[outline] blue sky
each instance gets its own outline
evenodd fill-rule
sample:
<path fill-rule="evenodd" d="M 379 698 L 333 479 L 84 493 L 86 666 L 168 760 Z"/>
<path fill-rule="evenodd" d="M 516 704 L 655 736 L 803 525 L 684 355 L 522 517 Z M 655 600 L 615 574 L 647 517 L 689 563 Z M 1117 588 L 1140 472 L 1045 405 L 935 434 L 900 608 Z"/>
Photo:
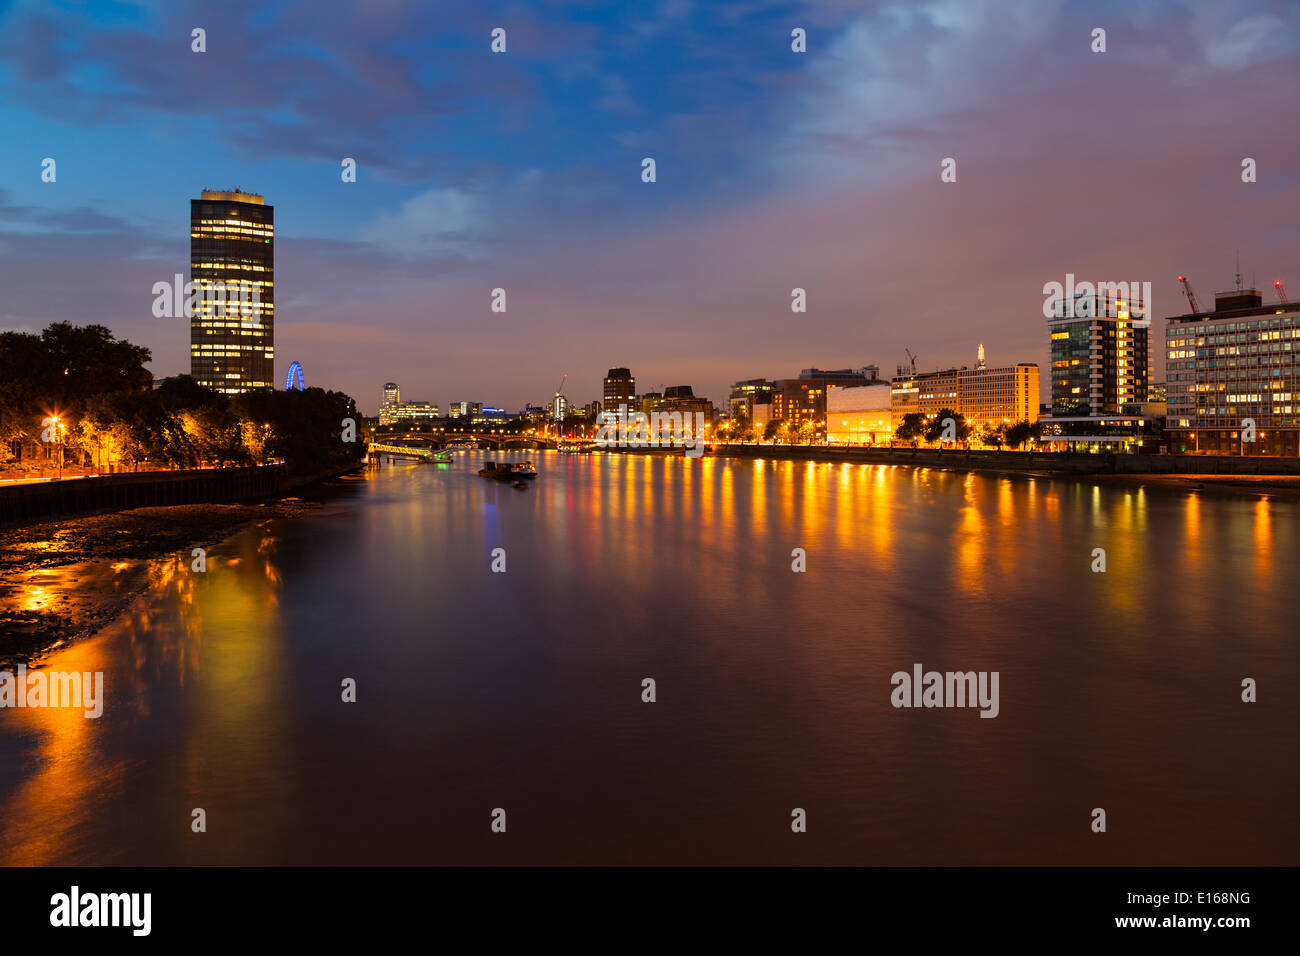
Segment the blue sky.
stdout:
<path fill-rule="evenodd" d="M 1229 284 L 1238 248 L 1247 280 L 1300 279 L 1296 113 L 1300 19 L 1296 3 L 832 2 L 466 3 L 0 2 L 0 327 L 39 329 L 50 321 L 99 322 L 153 350 L 156 375 L 188 371 L 185 323 L 151 318 L 151 284 L 186 270 L 188 203 L 202 187 L 256 190 L 277 208 L 277 372 L 300 359 L 311 383 L 344 389 L 373 412 L 383 381 L 400 380 L 408 397 L 517 406 L 546 399 L 566 371 L 573 401 L 595 398 L 607 366 L 630 365 L 643 388 L 684 382 L 720 401 L 730 380 L 874 363 L 889 371 L 910 347 L 927 367 L 969 363 L 983 341 L 993 364 L 1047 360 L 1041 286 L 1070 272 L 1092 280 L 1152 279 L 1158 315 L 1184 312 L 1173 277 L 1185 271 L 1205 295 Z M 792 287 L 808 289 L 809 314 L 789 313 Z M 489 313 L 490 289 L 507 288 L 508 313 Z M 939 160 L 957 158 L 958 182 L 939 183 Z M 1256 157 L 1260 181 L 1242 185 L 1239 162 Z M 658 182 L 640 182 L 642 157 L 656 158 Z M 358 160 L 358 182 L 340 182 L 342 158 Z M 1092 28 L 1107 29 L 1107 53 L 1090 52 Z M 507 29 L 507 53 L 490 52 L 490 31 Z M 40 161 L 56 158 L 58 182 L 41 183 Z M 190 52 L 192 28 L 207 30 L 207 53 Z M 792 28 L 807 30 L 808 53 L 791 52 Z"/>

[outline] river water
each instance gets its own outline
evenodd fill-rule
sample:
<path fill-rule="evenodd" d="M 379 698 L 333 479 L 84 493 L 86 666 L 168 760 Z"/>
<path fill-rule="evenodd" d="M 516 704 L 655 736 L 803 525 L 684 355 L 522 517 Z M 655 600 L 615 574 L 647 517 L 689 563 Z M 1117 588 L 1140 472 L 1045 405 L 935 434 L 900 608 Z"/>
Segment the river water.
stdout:
<path fill-rule="evenodd" d="M 209 551 L 207 572 L 191 572 L 188 552 L 156 563 L 153 586 L 123 619 L 46 660 L 50 671 L 103 671 L 106 702 L 99 720 L 62 708 L 0 710 L 0 862 L 28 864 L 623 864 L 1294 864 L 1298 862 L 1299 503 L 885 466 L 535 453 L 541 476 L 526 491 L 477 478 L 478 455 L 448 465 L 388 465 L 350 483 L 317 514 L 251 527 Z M 894 708 L 891 674 L 924 670 L 998 672 L 998 716 L 989 720 L 973 708 Z M 1242 679 L 1258 681 L 1258 702 L 1242 702 Z M 1106 810 L 1106 833 L 1092 832 L 1093 808 Z M 791 832 L 794 809 L 806 811 L 806 833 Z M 193 809 L 205 810 L 207 832 L 192 832 Z M 356 703 L 340 699 L 347 678 L 356 681 Z M 491 830 L 495 809 L 505 810 L 506 833 Z M 643 702 L 643 679 L 655 680 L 655 702 Z M 496 548 L 504 549 L 505 573 L 492 571 Z"/>

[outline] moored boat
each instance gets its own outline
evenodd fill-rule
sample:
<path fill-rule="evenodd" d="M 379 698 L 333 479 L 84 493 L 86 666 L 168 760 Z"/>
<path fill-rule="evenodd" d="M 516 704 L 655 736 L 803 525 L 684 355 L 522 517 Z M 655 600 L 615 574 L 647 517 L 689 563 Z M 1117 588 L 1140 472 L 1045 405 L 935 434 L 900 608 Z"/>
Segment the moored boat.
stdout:
<path fill-rule="evenodd" d="M 489 461 L 477 473 L 482 477 L 505 481 L 517 482 L 526 479 L 534 479 L 537 475 L 536 469 L 531 462 L 512 463 L 506 462 L 501 463 Z"/>

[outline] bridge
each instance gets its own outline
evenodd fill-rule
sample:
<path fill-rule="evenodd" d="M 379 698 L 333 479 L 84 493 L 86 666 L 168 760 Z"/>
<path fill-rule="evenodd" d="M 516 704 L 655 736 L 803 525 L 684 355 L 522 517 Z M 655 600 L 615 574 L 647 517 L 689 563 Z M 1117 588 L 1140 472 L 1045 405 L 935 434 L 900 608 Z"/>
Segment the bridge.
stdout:
<path fill-rule="evenodd" d="M 423 444 L 444 448 L 449 444 L 471 441 L 479 449 L 555 449 L 559 443 L 557 439 L 518 435 L 495 434 L 487 432 L 441 432 L 411 431 L 411 432 L 377 433 L 375 438 L 392 447 L 402 447 L 392 443 L 402 441 L 417 441 Z"/>
<path fill-rule="evenodd" d="M 448 453 L 418 446 L 405 446 L 374 442 L 369 442 L 367 450 L 368 457 L 375 457 L 381 455 L 412 458 L 428 462 L 449 461 Z"/>

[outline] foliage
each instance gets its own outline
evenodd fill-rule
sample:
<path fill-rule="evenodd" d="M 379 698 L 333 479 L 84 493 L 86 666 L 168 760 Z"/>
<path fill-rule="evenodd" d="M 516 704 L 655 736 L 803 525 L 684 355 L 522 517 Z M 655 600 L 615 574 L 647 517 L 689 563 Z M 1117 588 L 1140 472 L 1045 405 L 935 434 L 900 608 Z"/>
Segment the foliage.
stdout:
<path fill-rule="evenodd" d="M 963 441 L 969 438 L 971 431 L 971 426 L 962 415 L 949 408 L 943 408 L 933 418 L 926 429 L 924 436 L 926 440 L 932 442 L 944 440 Z M 949 429 L 947 424 L 950 420 L 954 425 Z"/>
<path fill-rule="evenodd" d="M 309 474 L 363 459 L 365 450 L 354 400 L 344 394 L 320 389 L 261 391 L 229 396 L 201 386 L 188 375 L 165 379 L 155 387 L 147 367 L 149 350 L 117 339 L 103 326 L 78 327 L 58 322 L 40 334 L 0 332 L 0 441 L 7 457 L 13 443 L 39 443 L 43 419 L 56 414 L 66 423 L 65 452 L 70 461 L 79 455 L 96 465 L 149 463 L 154 466 L 186 468 L 283 462 L 292 473 Z M 358 423 L 357 441 L 341 441 L 345 417 Z"/>
<path fill-rule="evenodd" d="M 1027 421 L 1020 421 L 1008 427 L 1006 431 L 1006 441 L 1009 446 L 1017 448 L 1029 441 L 1037 441 L 1041 436 L 1041 424 Z"/>
<path fill-rule="evenodd" d="M 916 440 L 923 436 L 926 430 L 926 419 L 923 413 L 917 412 L 912 412 L 904 415 L 895 433 L 895 437 L 902 440 Z"/>

